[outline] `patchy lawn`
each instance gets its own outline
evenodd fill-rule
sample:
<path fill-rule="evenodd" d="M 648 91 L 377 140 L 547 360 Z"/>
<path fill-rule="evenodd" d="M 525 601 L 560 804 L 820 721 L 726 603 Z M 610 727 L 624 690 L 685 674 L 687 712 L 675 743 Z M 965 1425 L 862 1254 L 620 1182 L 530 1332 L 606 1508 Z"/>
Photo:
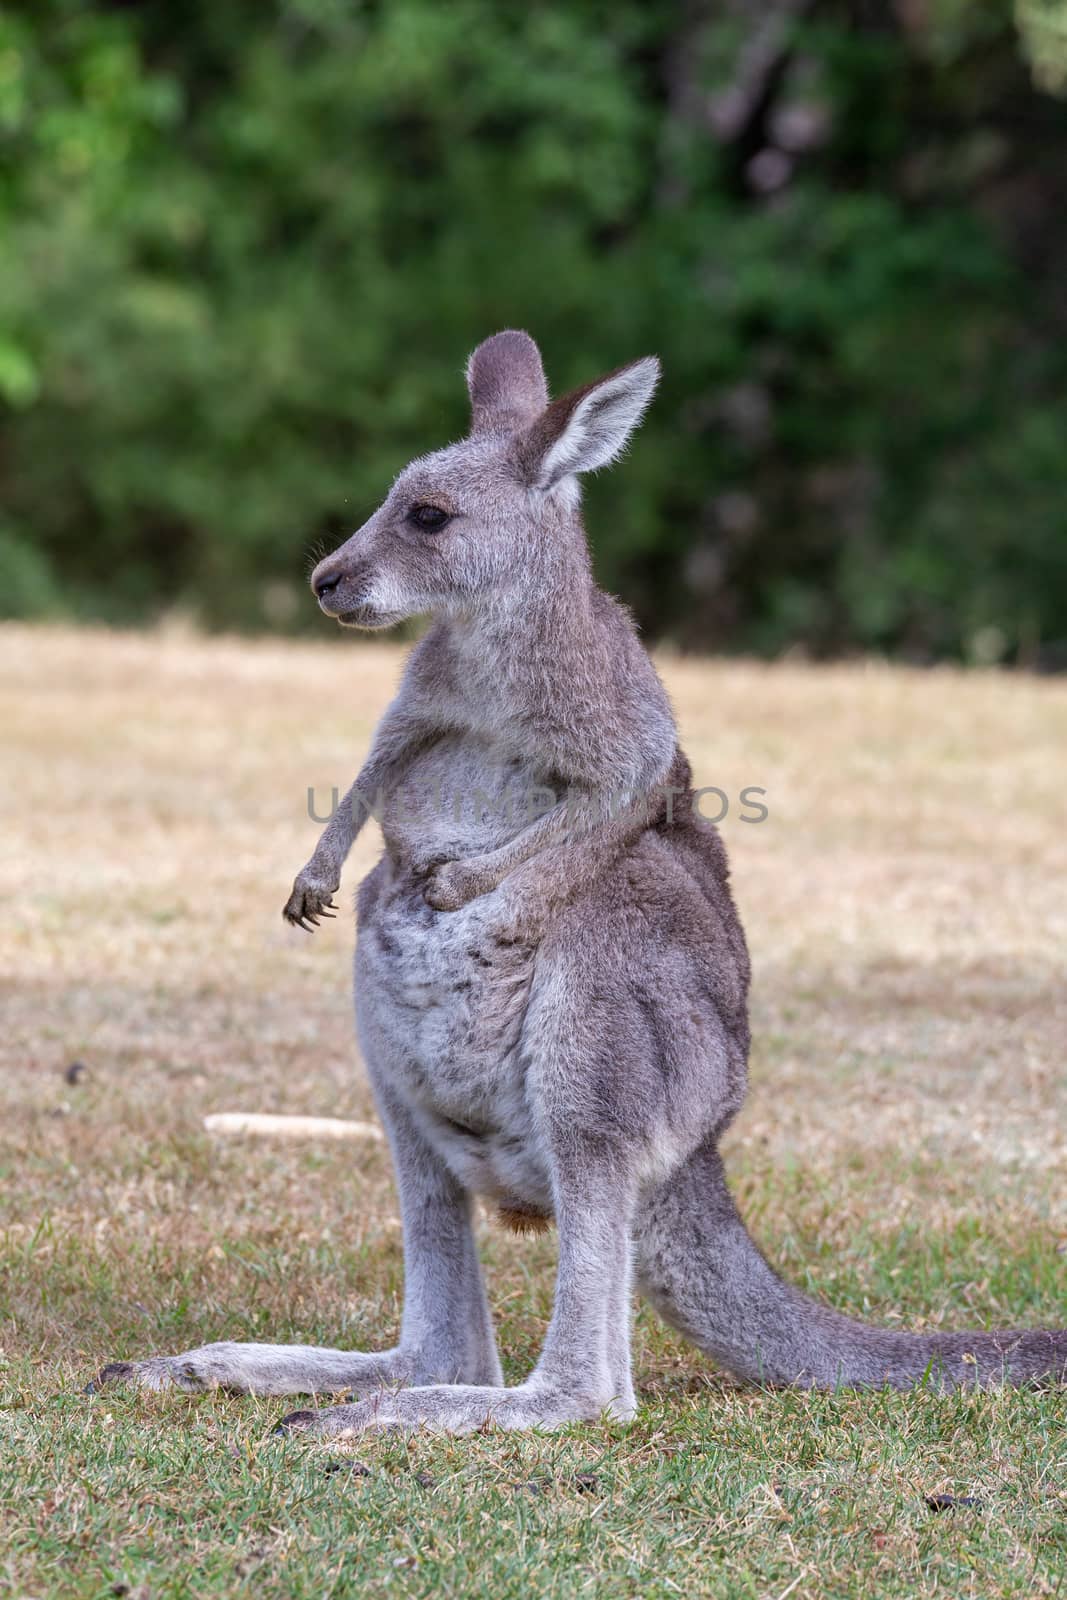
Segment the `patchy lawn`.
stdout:
<path fill-rule="evenodd" d="M 268 1436 L 289 1402 L 80 1392 L 102 1361 L 234 1336 L 373 1346 L 394 1337 L 401 1290 L 401 1248 L 387 1153 L 381 1144 L 214 1142 L 201 1129 L 207 1111 L 254 1110 L 374 1117 L 350 1031 L 351 923 L 344 917 L 309 937 L 284 927 L 279 909 L 316 836 L 305 794 L 349 783 L 399 673 L 397 649 L 340 638 L 315 646 L 13 627 L 0 628 L 2 1037 L 0 1041 L 0 1591 L 27 1597 L 402 1596 L 1037 1596 L 1067 1593 L 1067 1398 L 1054 1391 L 988 1395 L 797 1395 L 740 1389 L 642 1311 L 635 1341 L 641 1415 L 630 1429 L 584 1426 L 557 1436 L 362 1441 L 352 1453 Z M 1063 1322 L 1067 1316 L 1064 1195 L 1067 1010 L 1067 684 L 1005 675 L 664 661 L 696 776 L 732 800 L 724 828 L 755 965 L 753 1091 L 728 1144 L 728 1165 L 745 1214 L 774 1262 L 840 1308 L 912 1326 Z M 518 1240 L 485 1221 L 484 1250 L 508 1375 L 519 1377 L 534 1359 L 551 1303 L 553 1240 Z M 766 788 L 767 821 L 740 821 L 743 787 Z M 378 847 L 373 828 L 360 840 L 345 881 L 353 888 Z"/>

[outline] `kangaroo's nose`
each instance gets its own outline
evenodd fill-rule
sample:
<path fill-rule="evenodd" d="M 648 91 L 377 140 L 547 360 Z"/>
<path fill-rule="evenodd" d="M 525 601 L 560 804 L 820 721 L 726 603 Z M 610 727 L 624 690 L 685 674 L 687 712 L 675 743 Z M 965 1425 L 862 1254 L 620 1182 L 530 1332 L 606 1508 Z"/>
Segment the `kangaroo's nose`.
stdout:
<path fill-rule="evenodd" d="M 328 571 L 314 573 L 312 577 L 312 587 L 316 598 L 320 599 L 337 588 L 341 581 L 341 573 Z"/>

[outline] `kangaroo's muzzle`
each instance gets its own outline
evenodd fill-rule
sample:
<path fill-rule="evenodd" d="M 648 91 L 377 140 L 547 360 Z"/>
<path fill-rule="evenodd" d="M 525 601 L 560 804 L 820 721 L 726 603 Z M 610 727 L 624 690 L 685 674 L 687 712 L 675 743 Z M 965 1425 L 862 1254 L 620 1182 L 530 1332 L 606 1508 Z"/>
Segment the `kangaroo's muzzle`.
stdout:
<path fill-rule="evenodd" d="M 370 575 L 366 564 L 361 562 L 353 565 L 342 564 L 330 556 L 315 567 L 310 582 L 322 612 L 344 623 L 355 625 L 373 620 L 375 608 L 368 604 Z"/>

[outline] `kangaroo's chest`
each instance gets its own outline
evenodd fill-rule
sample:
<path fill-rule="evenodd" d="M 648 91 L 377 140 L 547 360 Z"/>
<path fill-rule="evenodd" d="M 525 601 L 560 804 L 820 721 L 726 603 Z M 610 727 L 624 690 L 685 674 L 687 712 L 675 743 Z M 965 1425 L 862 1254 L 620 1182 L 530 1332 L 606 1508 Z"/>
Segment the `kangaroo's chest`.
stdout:
<path fill-rule="evenodd" d="M 519 755 L 505 742 L 476 731 L 445 735 L 418 755 L 395 788 L 374 798 L 389 853 L 398 861 L 415 854 L 450 859 L 488 852 L 504 844 L 556 801 L 550 773 Z"/>
<path fill-rule="evenodd" d="M 498 939 L 494 927 L 499 918 L 500 889 L 453 913 L 436 912 L 425 904 L 418 881 L 385 859 L 361 891 L 356 964 L 356 999 L 361 1042 L 376 1075 L 386 1076 L 393 1091 L 403 1097 L 434 1147 L 465 1186 L 505 1204 L 546 1211 L 550 1201 L 548 1170 L 529 1093 L 528 1061 L 523 1045 L 523 1025 L 535 973 L 536 949 Z"/>

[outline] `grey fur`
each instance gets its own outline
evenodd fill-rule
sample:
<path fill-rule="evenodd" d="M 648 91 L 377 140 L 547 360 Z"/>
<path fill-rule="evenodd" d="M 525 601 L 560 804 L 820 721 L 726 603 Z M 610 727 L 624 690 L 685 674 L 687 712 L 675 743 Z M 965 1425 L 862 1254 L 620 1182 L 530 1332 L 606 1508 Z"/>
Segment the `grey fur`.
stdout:
<path fill-rule="evenodd" d="M 259 1393 L 359 1393 L 360 1400 L 287 1418 L 286 1426 L 327 1434 L 423 1424 L 460 1433 L 483 1426 L 538 1427 L 635 1410 L 629 1351 L 631 1277 L 668 1320 L 735 1374 L 779 1385 L 910 1385 L 929 1374 L 944 1386 L 1067 1377 L 1067 1331 L 910 1335 L 855 1323 L 781 1282 L 749 1239 L 726 1190 L 717 1145 L 746 1090 L 748 960 L 718 833 L 696 814 L 668 700 L 624 610 L 594 585 L 582 526 L 576 475 L 617 457 L 651 396 L 658 365 L 639 361 L 549 405 L 538 350 L 527 335 L 509 331 L 483 343 L 469 363 L 472 437 L 408 466 L 377 513 L 312 575 L 323 609 L 346 624 L 375 628 L 426 611 L 436 620 L 411 657 L 359 779 L 296 881 L 284 915 L 308 928 L 332 905 L 344 860 L 370 806 L 380 802 L 385 854 L 360 889 L 355 982 L 358 1035 L 396 1162 L 408 1278 L 399 1345 L 379 1355 L 230 1343 L 106 1369 L 102 1376 L 189 1389 L 216 1385 Z M 556 1304 L 541 1356 L 525 1384 L 503 1388 L 470 1222 L 470 1197 L 478 1192 L 515 1220 L 555 1216 L 561 1237 Z M 505 801 L 539 786 L 570 797 L 525 826 Z M 428 505 L 452 519 L 432 532 L 417 524 Z M 449 795 L 477 796 L 472 807 L 441 804 Z"/>

